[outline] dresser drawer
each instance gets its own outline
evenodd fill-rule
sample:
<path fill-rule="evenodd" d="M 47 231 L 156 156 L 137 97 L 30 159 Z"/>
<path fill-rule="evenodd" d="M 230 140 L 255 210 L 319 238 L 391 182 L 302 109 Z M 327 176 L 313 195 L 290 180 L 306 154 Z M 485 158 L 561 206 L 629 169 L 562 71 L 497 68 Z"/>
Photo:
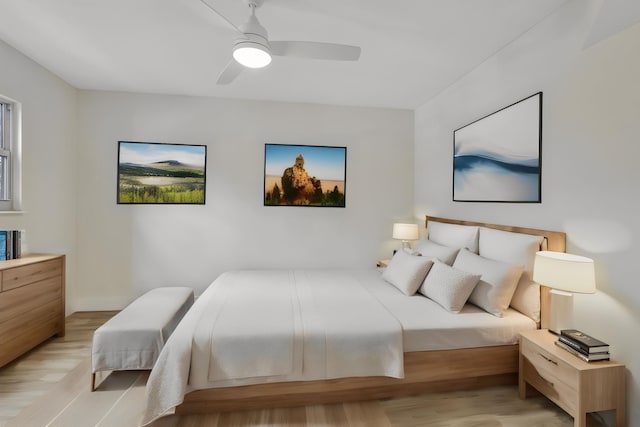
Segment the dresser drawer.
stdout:
<path fill-rule="evenodd" d="M 1 287 L 3 292 L 46 279 L 57 276 L 62 276 L 63 266 L 61 258 L 48 261 L 30 264 L 6 269 L 2 271 L 2 282 Z"/>
<path fill-rule="evenodd" d="M 0 340 L 3 344 L 0 347 L 0 367 L 57 333 L 61 330 L 61 322 L 65 321 L 62 315 L 62 301 L 59 299 L 41 306 L 30 312 L 21 314 L 7 321 L 2 323 L 0 330 Z"/>
<path fill-rule="evenodd" d="M 14 318 L 23 313 L 28 313 L 52 301 L 59 301 L 62 296 L 62 276 L 57 276 L 34 283 L 26 285 L 3 292 L 0 292 L 0 324 Z"/>

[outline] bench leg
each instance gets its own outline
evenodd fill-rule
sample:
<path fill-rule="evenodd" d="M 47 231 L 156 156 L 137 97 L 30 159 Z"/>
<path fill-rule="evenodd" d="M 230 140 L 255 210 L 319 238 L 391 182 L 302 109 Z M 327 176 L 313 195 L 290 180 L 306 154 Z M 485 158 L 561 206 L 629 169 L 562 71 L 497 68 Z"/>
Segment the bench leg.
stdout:
<path fill-rule="evenodd" d="M 91 378 L 91 388 L 90 386 L 91 392 L 93 392 L 95 391 L 95 380 L 96 374 L 94 373 L 92 373 Z"/>

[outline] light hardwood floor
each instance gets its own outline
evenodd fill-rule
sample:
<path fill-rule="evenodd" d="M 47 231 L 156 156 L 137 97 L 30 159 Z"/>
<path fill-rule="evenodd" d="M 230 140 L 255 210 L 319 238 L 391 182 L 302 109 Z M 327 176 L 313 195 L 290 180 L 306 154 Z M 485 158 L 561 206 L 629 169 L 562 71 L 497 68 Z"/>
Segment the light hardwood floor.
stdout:
<path fill-rule="evenodd" d="M 86 426 L 113 427 L 137 427 L 143 407 L 147 372 L 116 372 L 106 377 L 94 394 L 89 391 L 90 375 L 89 355 L 92 334 L 94 330 L 112 316 L 114 312 L 75 313 L 67 318 L 67 332 L 65 337 L 52 339 L 10 364 L 0 369 L 0 427 L 42 427 L 47 426 L 82 427 Z M 443 427 L 544 426 L 573 426 L 572 419 L 544 397 L 533 397 L 523 401 L 518 398 L 517 385 L 510 387 L 499 387 L 475 391 L 440 393 L 380 401 L 310 406 L 299 408 L 247 411 L 219 414 L 184 416 L 169 415 L 153 423 L 152 427 L 310 426 L 407 427 L 429 426 Z M 587 426 L 594 427 L 602 425 L 590 418 Z"/>

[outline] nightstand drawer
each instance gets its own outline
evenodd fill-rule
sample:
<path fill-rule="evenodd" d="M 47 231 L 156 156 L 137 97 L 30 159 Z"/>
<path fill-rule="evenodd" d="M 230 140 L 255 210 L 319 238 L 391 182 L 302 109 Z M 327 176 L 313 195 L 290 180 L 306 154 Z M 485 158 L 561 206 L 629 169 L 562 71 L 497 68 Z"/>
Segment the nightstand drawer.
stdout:
<path fill-rule="evenodd" d="M 545 378 L 549 381 L 554 383 L 561 382 L 571 389 L 575 392 L 578 388 L 578 372 L 576 369 L 546 350 L 534 344 L 528 340 L 524 339 L 521 344 L 522 346 L 522 354 L 536 370 Z"/>
<path fill-rule="evenodd" d="M 520 373 L 525 381 L 530 384 L 536 389 L 553 401 L 570 414 L 575 414 L 577 409 L 577 395 L 576 390 L 557 378 L 551 370 L 543 369 L 533 365 L 529 359 L 525 358 L 522 367 L 524 371 Z"/>

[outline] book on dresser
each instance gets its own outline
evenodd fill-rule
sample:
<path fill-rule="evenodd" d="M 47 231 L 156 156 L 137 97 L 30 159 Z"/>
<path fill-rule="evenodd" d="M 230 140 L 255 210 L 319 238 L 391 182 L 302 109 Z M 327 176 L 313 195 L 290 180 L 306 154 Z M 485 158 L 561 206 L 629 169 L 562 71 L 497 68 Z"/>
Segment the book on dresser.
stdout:
<path fill-rule="evenodd" d="M 22 255 L 22 249 L 24 230 L 0 230 L 0 260 L 4 261 L 5 260 L 19 259 Z"/>

